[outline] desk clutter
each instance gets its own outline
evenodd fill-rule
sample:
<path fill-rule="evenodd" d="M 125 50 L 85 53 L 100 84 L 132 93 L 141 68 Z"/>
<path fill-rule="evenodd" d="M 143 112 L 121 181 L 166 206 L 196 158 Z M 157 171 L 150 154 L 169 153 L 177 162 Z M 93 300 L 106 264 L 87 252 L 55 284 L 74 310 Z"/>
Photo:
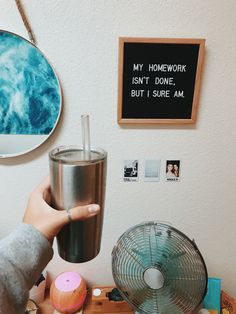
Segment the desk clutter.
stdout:
<path fill-rule="evenodd" d="M 83 306 L 84 307 L 72 314 L 98 314 L 102 313 L 107 314 L 136 314 L 129 305 L 126 301 L 119 300 L 115 291 L 114 296 L 115 299 L 117 296 L 117 301 L 109 299 L 110 295 L 117 287 L 111 286 L 95 286 L 87 290 L 87 296 Z M 220 313 L 218 310 L 210 309 L 203 309 L 199 310 L 198 314 L 236 314 L 236 298 L 234 298 L 224 291 L 221 291 L 221 296 L 220 300 L 221 308 Z M 65 314 L 54 309 L 48 296 L 46 293 L 45 300 L 41 303 L 36 306 L 38 311 L 35 311 L 35 307 L 32 307 L 32 302 L 29 303 L 27 314 L 35 314 L 39 312 L 41 314 Z"/>
<path fill-rule="evenodd" d="M 90 314 L 102 313 L 109 314 L 116 313 L 127 314 L 136 313 L 157 314 L 161 313 L 212 314 L 220 314 L 224 310 L 223 314 L 236 314 L 234 310 L 234 300 L 222 292 L 221 296 L 221 278 L 209 278 L 204 260 L 194 240 L 190 240 L 185 234 L 170 225 L 154 221 L 149 221 L 137 225 L 129 229 L 121 235 L 112 251 L 112 273 L 116 287 L 93 287 L 87 291 L 86 283 L 80 274 L 73 272 L 64 272 L 57 276 L 50 286 L 50 301 L 52 306 L 57 312 L 67 314 L 79 313 Z"/>
<path fill-rule="evenodd" d="M 82 308 L 73 312 L 73 314 L 97 314 L 101 313 L 108 314 L 135 314 L 131 307 L 127 302 L 122 299 L 117 290 L 115 286 L 96 286 L 87 290 L 87 296 Z M 45 300 L 37 306 L 40 314 L 67 314 L 72 312 L 63 311 L 59 311 L 54 308 L 52 304 L 48 292 L 45 296 Z M 35 314 L 39 312 L 27 312 L 27 314 Z"/>

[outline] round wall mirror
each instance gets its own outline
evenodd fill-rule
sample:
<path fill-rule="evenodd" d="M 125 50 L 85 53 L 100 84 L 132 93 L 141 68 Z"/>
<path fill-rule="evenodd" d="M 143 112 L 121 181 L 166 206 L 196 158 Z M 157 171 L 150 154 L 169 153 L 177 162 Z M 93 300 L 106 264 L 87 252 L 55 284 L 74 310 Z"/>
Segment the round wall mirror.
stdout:
<path fill-rule="evenodd" d="M 52 67 L 39 49 L 29 41 L 11 32 L 0 30 L 0 158 L 12 157 L 24 154 L 36 148 L 44 142 L 51 134 L 58 123 L 61 111 L 62 99 L 60 84 L 56 74 Z"/>

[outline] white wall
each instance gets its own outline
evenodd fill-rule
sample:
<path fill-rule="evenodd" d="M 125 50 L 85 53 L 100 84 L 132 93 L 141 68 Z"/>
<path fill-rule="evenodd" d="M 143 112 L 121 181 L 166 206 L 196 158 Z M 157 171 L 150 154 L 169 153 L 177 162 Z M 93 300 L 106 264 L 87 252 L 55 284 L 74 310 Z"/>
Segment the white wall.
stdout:
<path fill-rule="evenodd" d="M 48 151 L 57 145 L 81 143 L 80 124 L 80 114 L 90 113 L 92 143 L 107 150 L 109 154 L 105 220 L 101 254 L 92 261 L 81 265 L 68 263 L 59 258 L 56 253 L 48 268 L 53 277 L 63 271 L 78 270 L 91 284 L 112 284 L 111 263 L 111 251 L 117 239 L 127 228 L 145 220 L 164 220 L 170 222 L 196 241 L 205 259 L 210 276 L 222 277 L 223 288 L 230 293 L 236 295 L 236 248 L 235 241 L 236 235 L 235 194 L 236 180 L 235 144 L 236 54 L 236 4 L 235 0 L 177 0 L 132 0 L 88 0 L 48 1 L 24 0 L 23 4 L 37 38 L 38 46 L 49 59 L 59 75 L 64 95 L 63 114 L 57 129 L 48 141 L 35 151 L 23 156 L 6 160 L 0 160 L 0 194 L 1 204 L 0 237 L 4 236 L 18 224 L 23 214 L 29 192 L 48 172 Z M 206 53 L 197 124 L 192 126 L 120 127 L 117 123 L 117 76 L 118 40 L 120 36 L 135 37 L 173 37 L 206 38 Z M 122 183 L 122 160 L 129 158 L 143 160 L 149 157 L 162 158 L 162 180 L 158 183 L 152 182 Z M 27 34 L 15 6 L 15 1 L 0 0 L 0 28 L 14 32 L 27 38 Z M 164 183 L 164 160 L 169 158 L 182 159 L 182 172 L 181 183 Z"/>

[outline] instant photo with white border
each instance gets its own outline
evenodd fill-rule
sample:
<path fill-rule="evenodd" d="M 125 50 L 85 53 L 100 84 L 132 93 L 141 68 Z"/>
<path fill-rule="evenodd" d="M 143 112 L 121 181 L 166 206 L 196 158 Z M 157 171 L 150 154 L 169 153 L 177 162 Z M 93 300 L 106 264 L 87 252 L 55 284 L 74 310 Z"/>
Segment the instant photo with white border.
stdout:
<path fill-rule="evenodd" d="M 165 174 L 165 178 L 167 182 L 179 182 L 180 180 L 180 170 L 181 160 L 168 159 L 167 161 L 166 159 L 166 167 Z"/>
<path fill-rule="evenodd" d="M 161 160 L 159 159 L 146 159 L 144 163 L 144 181 L 147 182 L 159 182 L 160 180 L 160 172 Z"/>
<path fill-rule="evenodd" d="M 138 160 L 132 159 L 128 159 L 130 160 L 124 160 L 123 163 L 123 181 L 126 182 L 137 182 L 139 178 L 139 164 Z"/>

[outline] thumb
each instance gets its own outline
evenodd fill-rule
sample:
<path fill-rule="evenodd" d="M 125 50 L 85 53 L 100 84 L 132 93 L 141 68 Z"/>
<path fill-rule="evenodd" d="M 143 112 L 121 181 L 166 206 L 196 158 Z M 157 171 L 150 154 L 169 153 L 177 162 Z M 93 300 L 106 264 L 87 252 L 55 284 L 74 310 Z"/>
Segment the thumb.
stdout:
<path fill-rule="evenodd" d="M 76 221 L 83 220 L 87 219 L 96 215 L 100 212 L 100 206 L 97 204 L 88 204 L 90 205 L 80 206 L 79 206 L 69 209 L 69 211 L 64 210 L 56 212 L 58 216 L 59 214 L 61 219 L 58 222 L 61 226 L 62 227 L 67 224 L 71 221 Z"/>
<path fill-rule="evenodd" d="M 83 220 L 91 217 L 97 215 L 100 211 L 100 206 L 97 204 L 89 204 L 91 205 L 81 206 L 80 206 L 70 209 L 70 213 L 71 219 L 72 221 Z M 69 221 L 68 217 L 67 218 Z"/>

